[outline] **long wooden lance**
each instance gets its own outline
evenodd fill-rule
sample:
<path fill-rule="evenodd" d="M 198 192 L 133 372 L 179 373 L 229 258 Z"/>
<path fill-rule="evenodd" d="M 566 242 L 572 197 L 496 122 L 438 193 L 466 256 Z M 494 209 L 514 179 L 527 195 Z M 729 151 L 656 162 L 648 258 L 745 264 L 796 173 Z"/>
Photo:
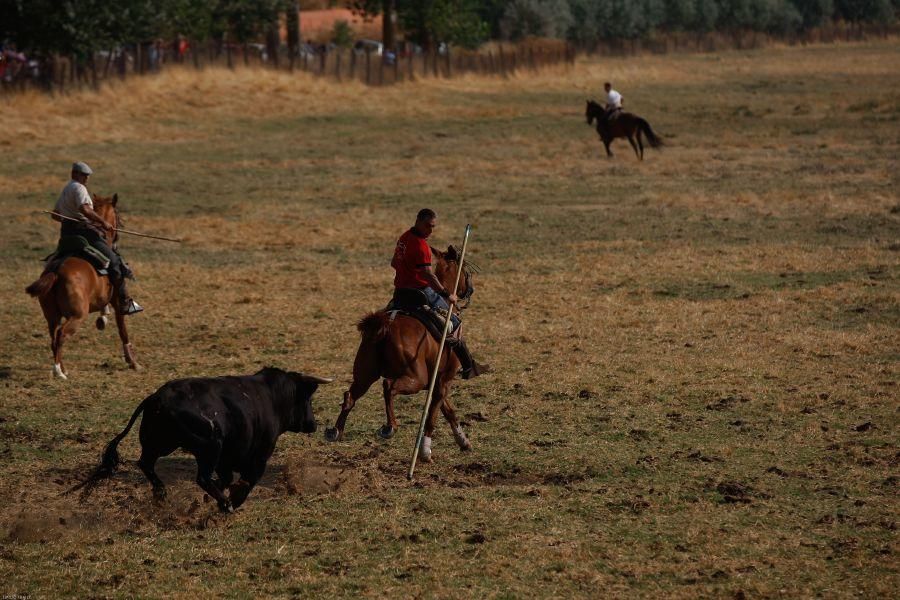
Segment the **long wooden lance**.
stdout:
<path fill-rule="evenodd" d="M 141 233 L 119 228 L 113 228 L 113 230 L 118 232 L 136 236 L 173 242 L 180 243 L 183 241 L 182 240 L 160 236 Z M 81 220 L 66 216 L 53 211 L 42 210 L 41 212 L 55 216 L 65 220 L 76 222 L 83 223 Z"/>
<path fill-rule="evenodd" d="M 438 374 L 443 351 L 451 322 L 451 317 L 455 303 L 450 303 L 446 321 L 443 330 L 437 355 L 433 369 L 417 436 L 407 477 L 408 480 L 412 480 L 418 456 L 424 433 L 427 418 Z M 452 289 L 454 294 L 458 288 L 461 275 L 463 271 L 466 249 L 471 230 L 471 225 L 467 224 L 459 260 L 455 283 Z"/>

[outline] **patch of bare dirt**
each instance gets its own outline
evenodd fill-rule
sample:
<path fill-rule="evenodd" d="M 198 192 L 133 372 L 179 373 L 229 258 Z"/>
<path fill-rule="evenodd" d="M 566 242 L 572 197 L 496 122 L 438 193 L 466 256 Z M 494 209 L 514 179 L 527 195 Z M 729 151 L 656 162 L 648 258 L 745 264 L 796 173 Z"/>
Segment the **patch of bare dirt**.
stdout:
<path fill-rule="evenodd" d="M 289 461 L 284 469 L 278 487 L 283 488 L 286 493 L 296 495 L 317 495 L 341 493 L 345 494 L 357 492 L 361 487 L 362 475 L 359 469 L 354 467 L 323 463 L 308 459 L 297 459 Z"/>

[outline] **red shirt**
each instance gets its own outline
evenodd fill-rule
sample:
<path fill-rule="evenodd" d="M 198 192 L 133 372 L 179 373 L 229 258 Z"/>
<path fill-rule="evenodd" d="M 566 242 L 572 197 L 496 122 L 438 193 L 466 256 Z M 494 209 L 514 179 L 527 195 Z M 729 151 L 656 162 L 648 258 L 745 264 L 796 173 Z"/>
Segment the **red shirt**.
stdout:
<path fill-rule="evenodd" d="M 396 271 L 394 282 L 395 288 L 420 288 L 427 287 L 430 283 L 425 274 L 425 268 L 431 265 L 432 258 L 431 249 L 425 238 L 418 235 L 412 227 L 402 235 L 397 243 L 391 265 Z"/>

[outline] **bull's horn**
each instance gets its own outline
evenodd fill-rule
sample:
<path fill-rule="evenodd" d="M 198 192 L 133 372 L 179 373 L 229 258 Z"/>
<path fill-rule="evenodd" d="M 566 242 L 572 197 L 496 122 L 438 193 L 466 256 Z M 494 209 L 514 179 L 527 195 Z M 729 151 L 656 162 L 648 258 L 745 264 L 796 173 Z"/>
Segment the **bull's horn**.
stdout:
<path fill-rule="evenodd" d="M 325 384 L 333 382 L 335 380 L 332 378 L 328 378 L 311 375 L 302 374 L 301 376 L 303 380 L 307 382 L 321 384 Z"/>

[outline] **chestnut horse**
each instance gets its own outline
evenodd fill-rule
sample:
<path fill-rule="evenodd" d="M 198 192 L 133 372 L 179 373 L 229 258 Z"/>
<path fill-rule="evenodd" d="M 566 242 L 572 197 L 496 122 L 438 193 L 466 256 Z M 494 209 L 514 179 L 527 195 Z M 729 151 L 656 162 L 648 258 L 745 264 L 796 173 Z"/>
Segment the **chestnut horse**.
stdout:
<path fill-rule="evenodd" d="M 386 414 L 386 424 L 380 428 L 379 435 L 385 439 L 392 438 L 398 425 L 394 413 L 394 399 L 398 394 L 412 395 L 428 387 L 440 344 L 420 321 L 414 317 L 401 314 L 392 317 L 389 312 L 383 310 L 367 314 L 357 325 L 362 337 L 353 365 L 353 380 L 349 390 L 345 392 L 340 413 L 334 427 L 326 430 L 326 440 L 336 441 L 342 438 L 348 415 L 356 403 L 379 378 L 383 378 L 383 392 Z M 428 414 L 420 456 L 425 462 L 431 462 L 431 440 L 435 427 L 438 406 L 450 425 L 456 442 L 463 451 L 471 450 L 471 445 L 457 419 L 449 397 L 451 384 L 460 369 L 460 363 L 454 352 L 446 346 L 441 357 L 438 376 Z M 436 276 L 447 289 L 452 289 L 459 266 L 458 252 L 452 245 L 445 253 L 432 248 Z M 462 302 L 467 302 L 472 294 L 471 271 L 466 264 L 456 292 Z"/>
<path fill-rule="evenodd" d="M 71 337 L 91 312 L 104 311 L 95 323 L 99 331 L 105 328 L 107 307 L 112 303 L 126 363 L 133 369 L 139 368 L 129 340 L 124 317 L 118 309 L 119 299 L 107 276 L 99 275 L 92 264 L 81 258 L 72 256 L 66 259 L 55 273 L 47 272 L 25 289 L 28 294 L 38 298 L 48 325 L 54 362 L 53 375 L 67 380 L 67 374 L 62 361 L 62 348 L 67 338 Z M 116 208 L 118 200 L 117 193 L 110 198 L 99 197 L 95 194 L 93 198 L 94 210 L 105 222 L 117 229 L 121 224 Z M 104 231 L 103 235 L 111 248 L 115 249 L 118 237 L 116 232 Z"/>
<path fill-rule="evenodd" d="M 609 147 L 614 138 L 622 137 L 627 138 L 639 159 L 643 161 L 643 152 L 644 148 L 641 135 L 645 135 L 651 147 L 658 148 L 663 145 L 662 141 L 654 132 L 646 120 L 634 114 L 620 111 L 616 118 L 607 122 L 605 109 L 595 101 L 588 99 L 585 113 L 588 125 L 592 124 L 593 120 L 597 119 L 596 129 L 601 138 L 609 157 L 614 156 Z"/>

